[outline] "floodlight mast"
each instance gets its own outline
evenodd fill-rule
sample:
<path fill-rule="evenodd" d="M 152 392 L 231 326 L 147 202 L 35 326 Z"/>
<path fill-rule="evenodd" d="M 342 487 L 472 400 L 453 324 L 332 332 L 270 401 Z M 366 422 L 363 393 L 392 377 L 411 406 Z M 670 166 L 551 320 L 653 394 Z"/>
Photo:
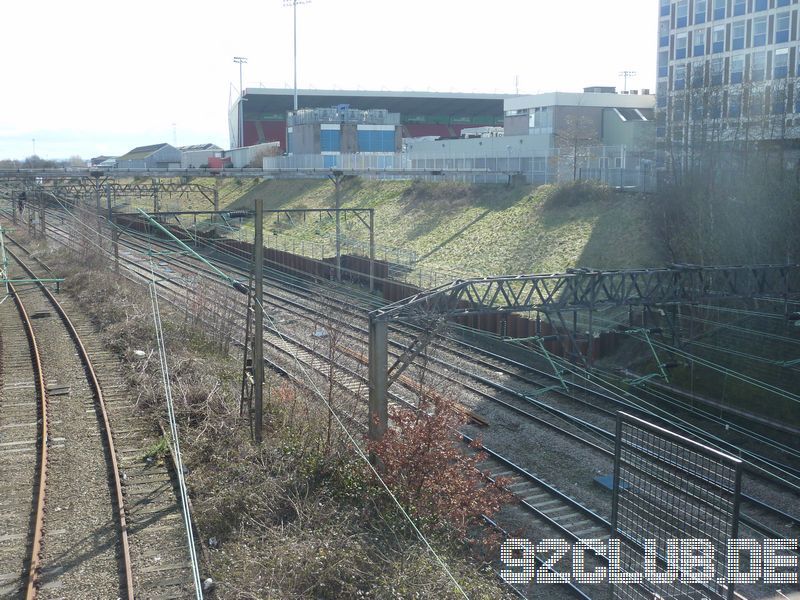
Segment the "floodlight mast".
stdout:
<path fill-rule="evenodd" d="M 297 4 L 308 4 L 312 0 L 283 0 L 284 7 L 292 6 L 293 10 L 293 37 L 294 67 L 294 84 L 293 107 L 295 113 L 298 109 L 298 97 L 297 74 Z"/>
<path fill-rule="evenodd" d="M 247 64 L 247 58 L 236 56 L 232 58 L 234 62 L 239 64 L 239 68 L 240 96 L 238 114 L 238 140 L 237 138 L 238 147 L 244 147 L 243 134 L 243 109 L 244 93 L 242 79 L 242 64 Z"/>
<path fill-rule="evenodd" d="M 627 81 L 629 77 L 634 77 L 638 75 L 639 74 L 635 71 L 629 70 L 624 70 L 619 73 L 619 76 L 623 77 L 624 81 L 624 91 L 627 92 Z"/>

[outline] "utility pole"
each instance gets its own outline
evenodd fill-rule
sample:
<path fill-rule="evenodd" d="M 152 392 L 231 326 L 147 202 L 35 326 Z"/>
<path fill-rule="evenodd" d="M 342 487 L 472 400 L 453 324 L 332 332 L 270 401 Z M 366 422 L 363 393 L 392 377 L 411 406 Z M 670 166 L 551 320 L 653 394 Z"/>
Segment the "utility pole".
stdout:
<path fill-rule="evenodd" d="M 239 85 L 240 95 L 238 111 L 238 134 L 237 141 L 238 147 L 244 147 L 243 134 L 243 109 L 244 95 L 242 73 L 242 65 L 247 63 L 248 58 L 236 56 L 232 60 L 239 65 L 239 79 L 240 87 Z"/>
<path fill-rule="evenodd" d="M 375 246 L 374 223 L 374 209 L 370 207 L 369 212 L 369 288 L 371 293 L 374 292 L 374 277 L 375 255 Z"/>
<path fill-rule="evenodd" d="M 46 208 L 45 194 L 42 190 L 39 195 L 39 202 L 40 224 L 40 229 L 42 240 L 46 244 L 45 214 Z"/>
<path fill-rule="evenodd" d="M 340 189 L 342 177 L 341 173 L 334 176 L 335 194 L 335 247 L 336 269 L 336 278 L 337 282 L 342 282 L 341 271 L 341 237 L 340 216 L 341 198 Z"/>
<path fill-rule="evenodd" d="M 369 380 L 368 419 L 368 438 L 372 441 L 380 441 L 388 427 L 388 404 L 387 400 L 388 382 L 388 324 L 370 315 L 369 322 L 368 374 Z M 377 467 L 375 456 L 371 456 L 371 460 Z"/>
<path fill-rule="evenodd" d="M 254 328 L 253 364 L 254 381 L 255 413 L 254 435 L 256 443 L 262 443 L 264 362 L 263 357 L 263 260 L 264 256 L 263 239 L 263 198 L 255 198 L 255 219 L 254 264 L 255 292 L 254 315 L 255 319 Z"/>
<path fill-rule="evenodd" d="M 298 108 L 298 97 L 297 74 L 297 4 L 306 4 L 310 3 L 310 0 L 284 0 L 284 7 L 292 6 L 293 10 L 293 35 L 294 57 L 294 89 L 293 108 L 294 112 L 297 112 Z"/>
<path fill-rule="evenodd" d="M 95 178 L 95 189 L 96 211 L 97 234 L 98 238 L 98 244 L 102 249 L 102 224 L 101 207 L 100 190 L 100 186 L 99 179 Z"/>
<path fill-rule="evenodd" d="M 159 179 L 153 177 L 152 181 L 153 187 L 153 209 L 154 213 L 158 213 L 160 209 L 159 200 Z"/>
<path fill-rule="evenodd" d="M 115 271 L 119 273 L 119 264 L 118 231 L 114 223 L 113 217 L 111 189 L 107 183 L 106 186 L 106 195 L 108 215 L 108 219 L 111 230 L 112 245 L 114 257 Z"/>
<path fill-rule="evenodd" d="M 623 91 L 627 92 L 627 81 L 629 77 L 634 77 L 638 74 L 637 73 L 636 71 L 628 70 L 624 70 L 619 73 L 619 76 L 623 77 L 624 81 L 624 89 Z"/>

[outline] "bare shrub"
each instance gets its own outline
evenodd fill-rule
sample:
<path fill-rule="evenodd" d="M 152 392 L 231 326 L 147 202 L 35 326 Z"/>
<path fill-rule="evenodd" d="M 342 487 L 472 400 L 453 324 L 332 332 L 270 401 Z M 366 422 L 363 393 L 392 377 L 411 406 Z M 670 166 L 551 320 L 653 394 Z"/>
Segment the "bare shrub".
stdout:
<path fill-rule="evenodd" d="M 465 455 L 456 432 L 458 427 L 463 424 L 463 418 L 448 401 L 440 398 L 430 404 L 433 411 L 398 409 L 390 411 L 393 425 L 379 442 L 370 442 L 368 446 L 385 468 L 384 479 L 407 511 L 417 517 L 434 530 L 453 530 L 465 539 L 469 530 L 482 522 L 482 515 L 491 516 L 513 497 L 503 488 L 509 481 L 502 478 L 490 483 L 477 468 L 478 463 L 485 457 L 479 453 Z"/>

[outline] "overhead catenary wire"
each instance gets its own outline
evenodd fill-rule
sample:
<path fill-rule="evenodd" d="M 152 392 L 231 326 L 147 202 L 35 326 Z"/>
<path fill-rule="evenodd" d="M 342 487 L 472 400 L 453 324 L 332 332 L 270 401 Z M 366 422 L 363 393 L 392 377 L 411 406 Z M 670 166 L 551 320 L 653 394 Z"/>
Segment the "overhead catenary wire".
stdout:
<path fill-rule="evenodd" d="M 158 295 L 155 284 L 155 276 L 148 286 L 152 307 L 152 313 L 156 336 L 162 381 L 167 407 L 170 430 L 174 452 L 175 468 L 178 480 L 184 524 L 186 534 L 196 598 L 202 600 L 203 596 L 203 590 L 199 572 L 199 563 L 196 552 L 192 522 L 184 473 L 177 421 L 175 416 L 170 381 L 169 369 L 160 312 L 158 304 Z"/>
<path fill-rule="evenodd" d="M 626 397 L 634 397 L 636 396 L 632 396 L 629 392 L 623 390 L 622 394 L 623 393 Z M 644 403 L 644 400 L 642 399 L 637 398 L 637 399 L 643 401 Z M 372 299 L 373 301 L 374 303 L 374 299 Z M 94 240 L 89 240 L 92 241 Z M 758 455 L 753 455 L 756 456 Z M 655 406 L 654 408 L 656 408 Z"/>
<path fill-rule="evenodd" d="M 354 448 L 360 459 L 364 461 L 383 489 L 389 496 L 404 518 L 410 525 L 417 536 L 426 548 L 433 556 L 452 583 L 457 592 L 463 597 L 468 599 L 469 597 L 450 569 L 405 509 L 402 504 L 379 473 L 328 401 L 324 394 L 318 387 L 316 382 L 296 355 L 293 355 L 294 360 L 301 371 L 313 388 L 314 394 L 322 401 L 333 416 L 336 422 Z M 270 324 L 272 331 L 284 341 L 286 341 L 284 335 L 278 330 L 276 322 L 266 313 L 261 299 L 256 299 Z M 215 267 L 214 269 L 224 281 L 235 282 L 236 280 Z M 157 300 L 158 292 L 152 280 L 148 286 L 151 291 L 151 299 Z M 165 362 L 162 368 L 162 376 L 168 384 L 168 370 Z M 87 236 L 83 236 L 102 251 L 107 253 L 107 250 Z M 72 218 L 80 221 L 59 199 L 58 201 Z M 197 589 L 202 595 L 202 584 L 199 584 L 199 574 L 195 580 L 196 585 L 201 585 Z M 182 480 L 182 466 L 175 465 Z M 198 255 L 195 251 L 188 247 L 184 248 L 193 255 Z M 154 321 L 157 314 L 157 303 L 154 302 Z M 153 280 L 155 277 L 155 272 L 151 265 Z M 171 394 L 168 390 L 164 392 L 171 398 Z M 157 334 L 160 339 L 159 345 L 163 343 L 163 339 Z M 177 434 L 173 432 L 173 437 L 177 441 Z M 206 261 L 200 257 L 204 264 Z M 80 224 L 88 228 L 88 225 Z M 105 235 L 105 239 L 111 239 Z M 182 489 L 185 490 L 185 482 Z"/>

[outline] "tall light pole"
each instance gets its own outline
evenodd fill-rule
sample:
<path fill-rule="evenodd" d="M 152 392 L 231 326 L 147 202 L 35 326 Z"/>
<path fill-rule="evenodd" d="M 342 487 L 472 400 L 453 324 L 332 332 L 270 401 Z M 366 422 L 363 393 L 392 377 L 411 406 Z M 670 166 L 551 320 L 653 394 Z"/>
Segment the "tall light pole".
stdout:
<path fill-rule="evenodd" d="M 244 146 L 243 135 L 243 107 L 244 95 L 242 79 L 242 65 L 247 63 L 247 58 L 235 56 L 233 59 L 234 62 L 239 64 L 240 98 L 238 110 L 238 143 L 239 147 Z"/>
<path fill-rule="evenodd" d="M 296 113 L 298 109 L 297 64 L 297 13 L 296 9 L 298 4 L 306 4 L 310 3 L 310 0 L 283 0 L 283 5 L 286 7 L 291 6 L 293 9 L 293 34 L 294 56 L 294 94 L 293 109 Z"/>
<path fill-rule="evenodd" d="M 624 91 L 627 92 L 627 81 L 629 77 L 634 77 L 637 75 L 637 71 L 625 70 L 619 73 L 619 76 L 623 77 L 624 81 Z"/>

